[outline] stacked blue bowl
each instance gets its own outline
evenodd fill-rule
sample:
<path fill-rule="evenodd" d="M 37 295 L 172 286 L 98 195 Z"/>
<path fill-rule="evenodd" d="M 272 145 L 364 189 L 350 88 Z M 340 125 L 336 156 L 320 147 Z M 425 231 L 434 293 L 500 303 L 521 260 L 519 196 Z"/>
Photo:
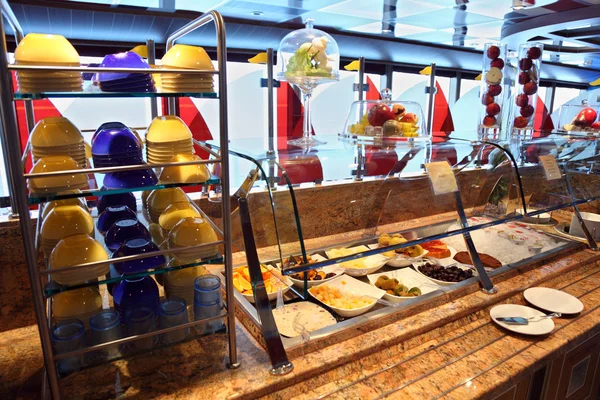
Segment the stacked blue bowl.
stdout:
<path fill-rule="evenodd" d="M 101 72 L 96 75 L 95 81 L 103 92 L 155 92 L 155 88 L 151 74 L 133 73 L 135 74 L 125 73 L 107 73 Z M 100 65 L 101 68 L 127 68 L 150 69 L 146 61 L 137 54 L 132 52 L 125 52 L 121 53 L 106 55 Z"/>
<path fill-rule="evenodd" d="M 142 153 L 142 146 L 139 140 L 131 130 L 120 122 L 110 122 L 101 125 L 92 137 L 92 156 L 95 168 L 129 165 L 144 164 Z"/>

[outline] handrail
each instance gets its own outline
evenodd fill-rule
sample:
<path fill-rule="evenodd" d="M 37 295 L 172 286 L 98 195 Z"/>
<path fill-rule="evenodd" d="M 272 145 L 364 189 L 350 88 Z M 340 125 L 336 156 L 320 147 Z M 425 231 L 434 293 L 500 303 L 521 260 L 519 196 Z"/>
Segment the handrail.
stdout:
<path fill-rule="evenodd" d="M 27 65 L 11 64 L 7 66 L 9 70 L 19 70 L 67 72 L 87 72 L 116 73 L 128 73 L 151 74 L 173 73 L 190 75 L 205 74 L 212 74 L 216 75 L 220 72 L 214 69 L 208 70 L 165 68 L 152 69 L 136 68 L 114 67 L 109 68 L 81 66 L 56 66 L 34 65 Z"/>
<path fill-rule="evenodd" d="M 14 31 L 15 37 L 17 44 L 21 42 L 24 37 L 23 30 L 14 13 L 11 8 L 8 4 L 7 0 L 1 0 L 0 5 L 2 12 L 5 17 L 7 21 Z"/>

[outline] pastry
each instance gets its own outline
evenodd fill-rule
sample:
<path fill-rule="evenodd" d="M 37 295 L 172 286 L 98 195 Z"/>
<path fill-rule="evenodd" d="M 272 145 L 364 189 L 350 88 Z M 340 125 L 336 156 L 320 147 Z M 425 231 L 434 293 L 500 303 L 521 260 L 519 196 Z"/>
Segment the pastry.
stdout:
<path fill-rule="evenodd" d="M 437 258 L 437 259 L 450 257 L 451 253 L 446 244 L 439 240 L 432 240 L 434 241 L 424 242 L 421 246 L 430 253 L 427 254 L 428 257 Z"/>
<path fill-rule="evenodd" d="M 484 267 L 486 267 L 494 269 L 498 268 L 502 266 L 501 262 L 495 258 L 487 254 L 479 253 L 480 259 Z M 469 265 L 473 265 L 469 253 L 465 251 L 461 251 L 454 256 L 454 260 L 460 263 Z"/>

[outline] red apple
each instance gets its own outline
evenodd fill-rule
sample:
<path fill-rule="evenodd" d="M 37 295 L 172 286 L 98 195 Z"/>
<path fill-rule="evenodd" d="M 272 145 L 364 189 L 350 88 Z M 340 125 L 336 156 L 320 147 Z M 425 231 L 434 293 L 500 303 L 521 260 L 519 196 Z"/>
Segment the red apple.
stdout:
<path fill-rule="evenodd" d="M 486 111 L 487 115 L 494 116 L 498 115 L 499 114 L 501 110 L 500 106 L 496 103 L 491 103 L 486 107 Z"/>
<path fill-rule="evenodd" d="M 416 124 L 418 123 L 418 117 L 416 114 L 412 113 L 405 113 L 403 117 L 401 118 L 400 122 L 402 122 Z"/>
<path fill-rule="evenodd" d="M 579 126 L 590 126 L 593 124 L 597 117 L 597 113 L 594 109 L 590 107 L 587 107 L 581 111 L 577 116 L 574 123 Z"/>
<path fill-rule="evenodd" d="M 538 89 L 537 85 L 536 83 L 531 81 L 531 82 L 526 83 L 523 87 L 523 92 L 528 95 L 532 95 L 536 93 Z"/>
<path fill-rule="evenodd" d="M 502 86 L 500 85 L 489 85 L 488 88 L 488 95 L 493 96 L 498 96 L 502 91 Z"/>
<path fill-rule="evenodd" d="M 526 127 L 528 123 L 528 119 L 522 116 L 519 116 L 515 118 L 514 123 L 514 127 L 519 128 L 524 128 Z"/>
<path fill-rule="evenodd" d="M 494 102 L 494 98 L 489 94 L 484 94 L 481 100 L 482 104 L 486 106 Z"/>
<path fill-rule="evenodd" d="M 596 121 L 598 122 L 594 122 L 591 126 L 592 129 L 596 130 L 600 130 L 600 121 Z"/>
<path fill-rule="evenodd" d="M 528 105 L 520 108 L 520 113 L 523 117 L 528 118 L 532 116 L 535 110 L 534 109 L 532 105 Z"/>
<path fill-rule="evenodd" d="M 500 53 L 500 50 L 498 46 L 490 46 L 487 51 L 487 56 L 488 58 L 493 60 L 499 57 Z"/>
<path fill-rule="evenodd" d="M 495 117 L 491 116 L 487 115 L 489 116 L 485 116 L 483 120 L 483 125 L 487 127 L 490 127 L 495 125 L 496 123 L 497 122 Z"/>
<path fill-rule="evenodd" d="M 524 58 L 519 61 L 519 66 L 521 70 L 525 71 L 529 70 L 532 66 L 533 64 L 531 59 L 527 58 Z"/>
<path fill-rule="evenodd" d="M 393 112 L 387 105 L 381 104 L 377 104 L 370 109 L 368 113 L 368 121 L 370 125 L 375 126 L 382 126 L 386 121 L 391 119 L 395 119 L 395 116 Z"/>
<path fill-rule="evenodd" d="M 501 69 L 503 69 L 505 64 L 502 58 L 497 58 L 490 62 L 490 67 L 495 67 Z"/>
<path fill-rule="evenodd" d="M 531 81 L 531 79 L 530 75 L 526 72 L 520 72 L 518 76 L 518 82 L 523 85 Z"/>
<path fill-rule="evenodd" d="M 517 106 L 522 107 L 524 107 L 528 105 L 529 103 L 529 99 L 527 95 L 525 94 L 521 94 L 516 97 L 516 102 Z"/>
<path fill-rule="evenodd" d="M 541 49 L 537 47 L 532 47 L 528 49 L 527 53 L 527 57 L 530 59 L 538 59 L 541 57 L 542 53 Z"/>

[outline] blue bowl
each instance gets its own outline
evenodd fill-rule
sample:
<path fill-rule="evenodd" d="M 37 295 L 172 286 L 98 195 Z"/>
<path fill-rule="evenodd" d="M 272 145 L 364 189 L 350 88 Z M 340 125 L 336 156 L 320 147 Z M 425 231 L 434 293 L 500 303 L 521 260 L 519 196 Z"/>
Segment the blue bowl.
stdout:
<path fill-rule="evenodd" d="M 141 170 L 137 170 L 109 173 L 105 175 L 103 185 L 108 189 L 137 188 L 152 186 L 158 184 L 158 178 L 152 169 L 143 169 Z"/>
<path fill-rule="evenodd" d="M 130 154 L 135 153 L 142 157 L 141 146 L 138 139 L 132 131 L 128 127 L 123 128 L 119 126 L 110 126 L 96 133 L 92 143 L 92 157 L 94 158 L 100 156 L 112 156 L 114 157 L 123 154 Z"/>
<path fill-rule="evenodd" d="M 116 207 L 108 206 L 102 213 L 98 218 L 97 223 L 97 227 L 100 233 L 103 234 L 111 228 L 113 224 L 120 220 L 127 219 L 137 219 L 136 213 L 126 206 L 114 206 Z"/>
<path fill-rule="evenodd" d="M 117 262 L 113 264 L 117 272 L 121 274 L 130 274 L 147 271 L 152 269 L 156 269 L 165 264 L 165 257 L 162 255 L 157 255 L 131 261 Z M 132 239 L 126 240 L 117 251 L 114 252 L 111 258 L 123 257 L 126 256 L 139 255 L 160 250 L 150 239 L 140 237 Z"/>
<path fill-rule="evenodd" d="M 151 240 L 151 235 L 146 227 L 136 219 L 124 219 L 116 222 L 109 228 L 105 235 L 105 244 L 108 249 L 114 252 L 119 249 L 123 243 L 131 239 L 140 238 L 147 240 Z"/>
<path fill-rule="evenodd" d="M 98 157 L 93 157 L 93 164 L 95 168 L 112 167 L 130 165 L 134 165 L 147 164 L 143 159 L 143 157 L 138 154 L 117 158 L 106 158 L 102 159 Z"/>
<path fill-rule="evenodd" d="M 142 57 L 135 53 L 127 51 L 129 52 L 126 52 L 106 55 L 99 66 L 102 68 L 128 68 L 149 69 L 150 67 Z M 100 72 L 97 77 L 97 81 L 101 83 L 104 82 L 120 79 L 125 79 L 130 77 L 151 76 L 148 74 L 139 74 L 117 73 L 108 73 Z"/>
<path fill-rule="evenodd" d="M 152 84 L 148 86 L 140 87 L 128 87 L 112 88 L 108 88 L 100 87 L 101 91 L 106 92 L 111 92 L 118 93 L 116 92 L 133 93 L 151 93 L 155 92 L 155 88 Z"/>
<path fill-rule="evenodd" d="M 107 82 L 103 83 L 99 83 L 99 88 L 111 88 L 134 87 L 143 87 L 154 86 L 153 80 L 150 78 L 140 80 L 135 80 L 127 79 L 116 81 Z"/>
<path fill-rule="evenodd" d="M 146 277 L 134 279 L 126 279 L 115 284 L 113 291 L 113 298 L 115 309 L 120 313 L 122 322 L 125 322 L 130 313 L 137 308 L 148 307 L 157 315 L 159 304 L 159 293 L 157 283 L 150 277 Z"/>
<path fill-rule="evenodd" d="M 97 136 L 102 130 L 113 129 L 128 129 L 128 127 L 122 123 L 120 122 L 112 121 L 110 122 L 106 122 L 100 125 L 94 133 L 91 140 L 92 144 Z"/>
<path fill-rule="evenodd" d="M 127 192 L 129 193 L 124 193 L 114 194 L 110 195 L 98 196 L 97 205 L 98 215 L 102 214 L 108 206 L 126 206 L 132 210 L 132 211 L 137 212 L 137 206 L 136 199 L 133 193 Z"/>

